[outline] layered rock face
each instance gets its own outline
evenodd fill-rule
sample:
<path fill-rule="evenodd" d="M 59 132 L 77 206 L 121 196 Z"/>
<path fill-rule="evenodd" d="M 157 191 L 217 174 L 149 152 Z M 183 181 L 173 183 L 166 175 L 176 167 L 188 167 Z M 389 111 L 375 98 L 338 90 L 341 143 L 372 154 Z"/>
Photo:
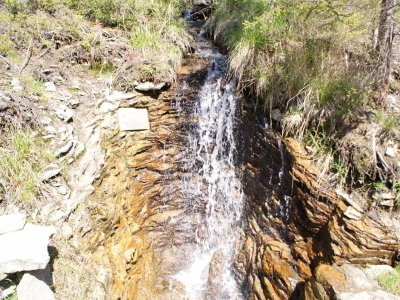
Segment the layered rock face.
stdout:
<path fill-rule="evenodd" d="M 277 134 L 256 117 L 250 105 L 245 104 L 242 113 L 243 155 L 245 190 L 247 197 L 248 226 L 245 230 L 246 242 L 236 259 L 235 270 L 244 287 L 249 289 L 249 299 L 334 299 L 337 295 L 331 287 L 318 283 L 325 276 L 333 282 L 337 276 L 346 280 L 344 272 L 339 269 L 327 271 L 320 266 L 341 265 L 349 263 L 360 265 L 391 264 L 398 249 L 397 237 L 382 224 L 367 216 L 357 203 L 344 193 L 335 189 L 334 184 L 317 168 L 313 165 L 304 148 L 292 139 L 281 140 Z M 319 289 L 322 291 L 312 295 L 306 291 Z"/>
<path fill-rule="evenodd" d="M 239 157 L 236 168 L 242 172 L 242 182 L 246 200 L 242 221 L 241 240 L 236 243 L 237 253 L 233 266 L 233 270 L 240 284 L 245 299 L 344 299 L 350 292 L 346 290 L 347 286 L 361 289 L 360 284 L 345 284 L 358 270 L 349 270 L 348 264 L 391 264 L 398 249 L 397 238 L 379 222 L 367 216 L 357 203 L 344 193 L 335 189 L 334 185 L 312 162 L 303 148 L 291 139 L 282 140 L 254 110 L 254 104 L 243 100 L 236 133 Z M 173 279 L 173 275 L 182 270 L 186 261 L 193 261 L 192 249 L 196 243 L 193 237 L 201 239 L 208 232 L 198 220 L 191 218 L 180 191 L 181 180 L 188 175 L 185 166 L 185 150 L 189 145 L 188 132 L 197 123 L 190 111 L 196 98 L 196 93 L 205 77 L 207 63 L 191 54 L 181 71 L 180 96 L 176 91 L 162 92 L 148 91 L 132 99 L 123 100 L 118 107 L 148 108 L 151 130 L 132 132 L 121 132 L 117 129 L 102 136 L 103 146 L 106 150 L 106 159 L 102 174 L 96 183 L 92 201 L 99 204 L 93 212 L 93 219 L 97 227 L 86 235 L 88 244 L 100 261 L 113 269 L 112 298 L 127 299 L 177 299 L 185 297 L 184 285 Z M 216 252 L 209 269 L 208 285 L 210 289 L 204 295 L 205 299 L 219 299 L 219 291 L 213 289 L 221 273 L 219 262 L 221 253 Z M 203 210 L 201 199 L 194 199 L 199 211 Z M 371 284 L 371 292 L 375 287 Z"/>
<path fill-rule="evenodd" d="M 187 63 L 196 72 L 188 72 L 182 67 L 181 80 L 186 83 L 187 89 L 183 88 L 179 96 L 175 90 L 155 93 L 151 91 L 144 95 L 140 95 L 133 99 L 121 102 L 120 107 L 147 108 L 149 116 L 151 130 L 128 132 L 121 132 L 117 129 L 103 136 L 103 146 L 106 150 L 106 162 L 101 176 L 95 185 L 96 190 L 91 200 L 100 203 L 93 217 L 97 226 L 96 231 L 87 235 L 88 243 L 101 263 L 108 265 L 113 269 L 112 299 L 174 299 L 183 293 L 183 288 L 177 281 L 171 282 L 166 280 L 159 274 L 164 274 L 169 270 L 179 271 L 182 265 L 176 258 L 181 256 L 190 255 L 190 245 L 186 245 L 188 235 L 193 236 L 195 229 L 191 227 L 191 220 L 185 220 L 184 207 L 179 187 L 182 178 L 186 176 L 182 167 L 185 162 L 182 154 L 187 146 L 187 133 L 193 121 L 189 113 L 195 93 L 193 88 L 198 86 L 204 78 L 207 62 L 198 61 L 194 56 L 188 58 Z M 180 103 L 182 97 L 186 98 L 184 103 Z"/>

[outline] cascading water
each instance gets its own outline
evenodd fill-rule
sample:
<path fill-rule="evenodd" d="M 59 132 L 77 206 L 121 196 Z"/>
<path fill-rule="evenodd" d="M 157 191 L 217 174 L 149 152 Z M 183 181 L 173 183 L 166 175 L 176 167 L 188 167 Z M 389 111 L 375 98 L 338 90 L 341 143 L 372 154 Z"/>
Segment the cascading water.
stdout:
<path fill-rule="evenodd" d="M 186 299 L 242 299 L 231 269 L 235 250 L 234 245 L 238 238 L 238 234 L 244 197 L 235 165 L 235 154 L 236 150 L 234 135 L 236 107 L 235 91 L 233 82 L 223 83 L 227 68 L 227 58 L 219 54 L 203 48 L 198 51 L 204 57 L 208 57 L 210 61 L 206 80 L 198 95 L 198 100 L 194 108 L 193 117 L 197 120 L 196 124 L 189 134 L 189 148 L 186 153 L 187 162 L 185 168 L 190 175 L 182 179 L 182 195 L 186 200 L 186 210 L 196 221 L 196 245 L 192 252 L 193 262 L 173 277 L 185 285 Z M 203 39 L 199 39 L 200 44 L 208 43 Z"/>

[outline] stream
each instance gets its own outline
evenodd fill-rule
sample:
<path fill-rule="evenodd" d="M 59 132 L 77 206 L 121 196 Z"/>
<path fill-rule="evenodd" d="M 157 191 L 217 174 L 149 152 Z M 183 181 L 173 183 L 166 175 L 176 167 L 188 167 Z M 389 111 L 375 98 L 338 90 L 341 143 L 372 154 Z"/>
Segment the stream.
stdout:
<path fill-rule="evenodd" d="M 187 161 L 184 168 L 189 175 L 181 179 L 182 195 L 185 200 L 186 214 L 190 214 L 194 219 L 198 220 L 195 235 L 196 243 L 192 253 L 195 260 L 187 264 L 186 268 L 173 277 L 184 284 L 186 293 L 188 299 L 242 299 L 231 269 L 234 253 L 234 245 L 238 238 L 238 230 L 242 213 L 244 196 L 241 188 L 240 175 L 235 168 L 236 144 L 234 132 L 235 126 L 235 117 L 237 111 L 234 82 L 223 82 L 227 69 L 227 57 L 215 52 L 209 47 L 209 42 L 200 36 L 198 40 L 198 51 L 202 57 L 210 61 L 205 82 L 198 93 L 197 100 L 193 108 L 192 117 L 197 120 L 197 124 L 190 130 L 188 137 L 188 148 L 184 156 Z"/>

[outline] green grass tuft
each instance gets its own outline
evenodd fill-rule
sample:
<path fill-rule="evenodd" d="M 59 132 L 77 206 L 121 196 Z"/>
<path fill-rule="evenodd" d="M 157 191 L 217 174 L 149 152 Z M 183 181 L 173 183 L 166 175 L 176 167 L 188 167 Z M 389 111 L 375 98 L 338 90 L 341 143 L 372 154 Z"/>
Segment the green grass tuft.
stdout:
<path fill-rule="evenodd" d="M 11 134 L 8 140 L 1 140 L 0 149 L 0 177 L 2 184 L 3 193 L 6 199 L 29 201 L 35 198 L 38 192 L 38 186 L 40 182 L 38 175 L 42 168 L 49 163 L 51 156 L 44 142 L 36 137 L 33 137 L 31 131 L 18 131 Z"/>
<path fill-rule="evenodd" d="M 381 285 L 388 289 L 389 291 L 398 296 L 400 296 L 400 264 L 398 264 L 394 267 L 393 271 L 388 274 L 384 274 L 379 276 L 378 279 Z"/>

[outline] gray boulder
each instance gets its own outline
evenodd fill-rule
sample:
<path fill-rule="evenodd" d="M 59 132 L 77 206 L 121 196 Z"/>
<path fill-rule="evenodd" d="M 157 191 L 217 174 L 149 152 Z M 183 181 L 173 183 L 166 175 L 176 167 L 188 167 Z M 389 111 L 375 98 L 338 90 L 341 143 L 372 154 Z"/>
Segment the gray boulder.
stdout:
<path fill-rule="evenodd" d="M 22 278 L 17 288 L 17 294 L 19 300 L 53 300 L 55 299 L 54 295 L 47 282 L 49 275 L 46 268 L 45 270 L 38 271 L 26 273 L 22 277 Z"/>
<path fill-rule="evenodd" d="M 23 271 L 27 271 L 40 269 L 44 269 L 50 260 L 47 249 L 50 237 L 55 233 L 55 229 L 52 227 L 46 227 L 34 225 L 29 223 L 25 225 L 24 229 L 12 232 L 10 232 L 0 235 L 0 273 L 4 273 L 8 274 Z"/>
<path fill-rule="evenodd" d="M 11 232 L 23 229 L 25 225 L 26 221 L 26 215 L 24 214 L 14 214 L 10 215 L 0 216 L 0 235 L 9 232 Z"/>

